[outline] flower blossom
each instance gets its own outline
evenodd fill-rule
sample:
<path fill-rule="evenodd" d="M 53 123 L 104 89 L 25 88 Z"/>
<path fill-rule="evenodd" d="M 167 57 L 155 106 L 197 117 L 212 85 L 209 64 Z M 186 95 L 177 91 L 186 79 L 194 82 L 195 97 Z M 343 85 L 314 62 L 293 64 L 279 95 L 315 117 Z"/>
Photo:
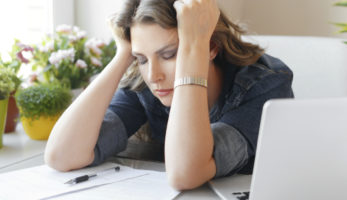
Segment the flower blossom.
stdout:
<path fill-rule="evenodd" d="M 91 57 L 91 63 L 96 66 L 99 67 L 101 67 L 102 66 L 102 62 L 98 59 L 94 57 Z"/>
<path fill-rule="evenodd" d="M 16 57 L 23 63 L 27 63 L 25 64 L 29 63 L 29 60 L 26 58 L 27 57 L 22 54 L 26 52 L 31 52 L 31 54 L 34 50 L 31 46 L 23 44 L 23 43 L 18 42 L 17 45 L 18 46 L 22 49 L 20 51 L 16 53 Z"/>
<path fill-rule="evenodd" d="M 61 33 L 63 33 L 68 34 L 72 32 L 72 28 L 71 26 L 66 24 L 63 24 L 56 27 L 56 32 Z"/>
<path fill-rule="evenodd" d="M 70 42 L 74 42 L 78 40 L 77 36 L 73 35 L 68 35 L 68 38 Z"/>
<path fill-rule="evenodd" d="M 49 58 L 49 62 L 57 67 L 57 66 L 62 60 L 66 59 L 71 61 L 71 63 L 74 59 L 75 53 L 75 49 L 73 48 L 69 48 L 71 49 L 63 50 L 58 50 L 57 52 L 53 52 Z"/>
<path fill-rule="evenodd" d="M 85 38 L 87 36 L 87 32 L 85 31 L 78 31 L 77 33 L 76 31 L 76 36 L 78 40 Z"/>
<path fill-rule="evenodd" d="M 102 51 L 103 50 L 99 49 L 106 45 L 104 41 L 99 39 L 93 38 L 92 38 L 87 41 L 86 41 L 85 45 L 88 49 L 90 51 L 96 55 L 101 57 Z"/>
<path fill-rule="evenodd" d="M 44 52 L 48 52 L 53 50 L 54 48 L 54 41 L 50 41 L 44 45 L 38 45 L 38 47 L 39 51 Z"/>
<path fill-rule="evenodd" d="M 72 29 L 74 33 L 76 33 L 80 31 L 80 28 L 77 26 L 73 26 Z"/>
<path fill-rule="evenodd" d="M 83 68 L 81 69 L 86 68 L 87 68 L 87 65 L 85 61 L 80 59 L 79 58 L 76 62 L 76 66 L 79 68 Z"/>

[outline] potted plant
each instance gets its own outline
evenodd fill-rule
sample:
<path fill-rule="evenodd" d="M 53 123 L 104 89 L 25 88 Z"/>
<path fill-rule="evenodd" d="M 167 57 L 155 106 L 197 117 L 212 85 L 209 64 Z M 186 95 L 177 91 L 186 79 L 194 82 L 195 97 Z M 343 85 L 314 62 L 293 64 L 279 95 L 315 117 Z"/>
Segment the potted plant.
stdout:
<path fill-rule="evenodd" d="M 10 70 L 2 66 L 0 66 L 0 147 L 1 149 L 3 145 L 2 138 L 4 130 L 5 123 L 7 111 L 8 101 L 9 94 L 14 90 L 15 86 L 14 77 L 16 77 L 14 73 Z"/>
<path fill-rule="evenodd" d="M 50 82 L 58 81 L 63 85 L 72 89 L 72 90 L 86 87 L 89 83 L 91 77 L 96 74 L 102 71 L 102 70 L 111 60 L 114 56 L 116 51 L 115 43 L 112 39 L 108 44 L 102 40 L 94 38 L 87 39 L 86 32 L 75 26 L 63 25 L 59 25 L 53 35 L 47 35 L 40 44 L 34 45 L 33 60 L 32 58 L 33 69 L 37 71 L 42 75 L 41 79 L 36 80 L 39 82 Z"/>
<path fill-rule="evenodd" d="M 50 133 L 55 123 L 63 112 L 69 105 L 71 102 L 71 95 L 70 90 L 58 84 L 37 84 L 24 89 L 20 89 L 16 94 L 16 99 L 20 112 L 20 119 L 22 123 L 24 130 L 28 136 L 32 139 L 39 140 L 44 140 L 48 139 Z"/>
<path fill-rule="evenodd" d="M 18 76 L 20 70 L 23 63 L 25 64 L 29 63 L 29 61 L 24 54 L 29 52 L 30 54 L 33 50 L 33 48 L 20 42 L 19 40 L 15 39 L 13 46 L 12 44 L 12 49 L 8 54 L 7 59 L 5 62 L 0 55 L 0 65 L 7 68 L 11 70 L 15 73 L 16 77 L 15 78 L 15 88 L 14 90 L 9 96 L 7 115 L 5 129 L 5 133 L 9 133 L 14 132 L 17 124 L 17 118 L 19 114 L 19 112 L 18 108 L 16 104 L 14 95 L 16 91 L 20 85 L 22 81 L 22 79 Z"/>

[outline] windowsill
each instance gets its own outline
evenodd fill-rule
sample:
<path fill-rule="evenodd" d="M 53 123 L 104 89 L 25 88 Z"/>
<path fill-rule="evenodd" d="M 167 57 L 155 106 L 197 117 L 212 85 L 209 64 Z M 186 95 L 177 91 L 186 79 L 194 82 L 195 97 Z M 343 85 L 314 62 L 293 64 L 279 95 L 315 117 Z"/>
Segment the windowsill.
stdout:
<path fill-rule="evenodd" d="M 10 168 L 12 170 L 21 168 L 25 168 L 36 165 L 43 164 L 43 155 L 45 147 L 47 142 L 46 140 L 42 141 L 34 140 L 30 139 L 25 133 L 21 124 L 19 123 L 17 127 L 15 132 L 9 133 L 3 135 L 3 146 L 0 150 L 0 173 L 11 170 L 7 170 L 5 169 Z M 30 165 L 30 163 L 25 162 L 26 164 L 22 166 L 21 163 L 28 160 L 35 160 L 37 156 L 39 159 Z M 15 169 L 14 166 L 18 166 Z"/>

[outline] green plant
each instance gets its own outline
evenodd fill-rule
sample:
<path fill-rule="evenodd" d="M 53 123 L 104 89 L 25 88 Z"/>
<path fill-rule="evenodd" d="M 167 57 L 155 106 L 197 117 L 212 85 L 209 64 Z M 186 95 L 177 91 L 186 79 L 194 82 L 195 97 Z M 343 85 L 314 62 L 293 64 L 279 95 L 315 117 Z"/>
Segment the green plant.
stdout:
<path fill-rule="evenodd" d="M 54 34 L 46 36 L 40 44 L 34 46 L 33 57 L 32 62 L 33 66 L 33 70 L 38 70 L 43 76 L 43 80 L 40 82 L 50 82 L 58 80 L 62 84 L 73 89 L 83 87 L 85 87 L 89 82 L 90 77 L 102 71 L 105 66 L 109 63 L 114 56 L 116 51 L 115 42 L 112 40 L 108 43 L 95 38 L 88 39 L 85 31 L 81 30 L 75 26 L 74 27 L 67 25 L 59 25 Z"/>
<path fill-rule="evenodd" d="M 45 116 L 47 117 L 54 116 L 61 113 L 70 105 L 72 96 L 69 89 L 61 86 L 57 84 L 37 84 L 39 85 L 34 85 L 24 89 L 19 90 L 16 94 L 16 99 L 20 112 L 21 117 L 30 118 L 34 120 L 39 118 L 41 116 Z"/>
<path fill-rule="evenodd" d="M 8 58 L 5 62 L 0 54 L 0 66 L 6 68 L 10 70 L 14 73 L 11 77 L 15 83 L 15 89 L 16 91 L 22 82 L 22 80 L 19 76 L 18 73 L 23 63 L 27 64 L 30 61 L 22 54 L 25 52 L 32 52 L 34 49 L 31 47 L 22 43 L 17 39 L 15 39 L 10 52 L 8 52 Z"/>
<path fill-rule="evenodd" d="M 0 100 L 6 99 L 12 91 L 14 91 L 16 84 L 17 77 L 16 76 L 11 70 L 0 65 Z"/>
<path fill-rule="evenodd" d="M 340 33 L 347 33 L 347 23 L 333 23 L 341 29 L 337 32 Z M 347 1 L 341 1 L 334 4 L 336 6 L 340 6 L 347 7 Z M 347 44 L 347 41 L 343 42 L 346 44 Z"/>

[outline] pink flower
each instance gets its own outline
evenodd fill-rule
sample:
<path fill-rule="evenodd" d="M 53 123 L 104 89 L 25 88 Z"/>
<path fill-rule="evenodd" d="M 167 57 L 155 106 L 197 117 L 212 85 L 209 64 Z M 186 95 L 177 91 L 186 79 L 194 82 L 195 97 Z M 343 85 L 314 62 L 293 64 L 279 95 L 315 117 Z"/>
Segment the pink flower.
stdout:
<path fill-rule="evenodd" d="M 54 41 L 51 41 L 49 42 L 44 45 L 38 45 L 39 51 L 44 52 L 48 52 L 54 50 Z"/>
<path fill-rule="evenodd" d="M 24 45 L 20 43 L 17 43 L 18 46 L 22 48 L 19 52 L 16 53 L 16 57 L 23 63 L 27 63 L 25 64 L 29 63 L 29 60 L 26 58 L 25 57 L 23 54 L 25 52 L 33 52 L 34 50 L 33 48 L 27 45 Z"/>
<path fill-rule="evenodd" d="M 73 35 L 68 35 L 69 41 L 72 43 L 78 40 L 77 36 Z"/>
<path fill-rule="evenodd" d="M 49 62 L 53 65 L 57 66 L 62 60 L 67 59 L 71 61 L 75 60 L 74 59 L 75 53 L 75 49 L 73 48 L 69 48 L 71 49 L 63 50 L 58 50 L 57 52 L 53 52 L 50 56 L 49 58 Z"/>
<path fill-rule="evenodd" d="M 56 32 L 61 33 L 63 33 L 67 34 L 72 33 L 73 29 L 70 25 L 64 24 L 57 26 L 56 31 Z"/>
<path fill-rule="evenodd" d="M 80 59 L 79 58 L 76 62 L 76 66 L 79 68 L 87 68 L 87 65 L 85 61 Z"/>
<path fill-rule="evenodd" d="M 86 31 L 78 31 L 77 33 L 76 31 L 76 36 L 79 40 L 86 37 L 87 33 Z"/>
<path fill-rule="evenodd" d="M 91 63 L 96 66 L 99 67 L 101 67 L 102 66 L 102 62 L 98 59 L 94 57 L 91 57 Z"/>
<path fill-rule="evenodd" d="M 21 48 L 22 51 L 29 51 L 33 52 L 34 51 L 33 47 L 30 46 L 22 43 L 21 42 L 17 42 L 16 45 Z"/>
<path fill-rule="evenodd" d="M 16 57 L 23 63 L 27 63 L 25 64 L 29 63 L 29 60 L 24 57 L 22 53 L 22 51 L 20 51 L 16 53 Z"/>
<path fill-rule="evenodd" d="M 101 56 L 102 52 L 103 51 L 99 48 L 101 48 L 106 45 L 104 41 L 99 39 L 93 38 L 92 38 L 87 41 L 86 41 L 85 45 L 91 53 L 95 54 L 97 56 Z"/>

